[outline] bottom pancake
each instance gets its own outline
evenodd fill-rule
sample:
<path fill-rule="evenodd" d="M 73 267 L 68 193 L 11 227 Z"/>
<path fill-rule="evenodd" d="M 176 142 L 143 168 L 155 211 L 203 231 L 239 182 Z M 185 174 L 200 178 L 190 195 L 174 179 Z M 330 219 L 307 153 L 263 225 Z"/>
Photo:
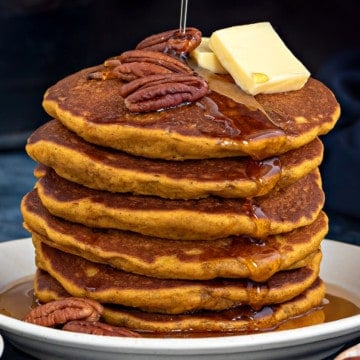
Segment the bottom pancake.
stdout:
<path fill-rule="evenodd" d="M 210 336 L 214 333 L 219 336 L 226 334 L 239 334 L 278 329 L 279 330 L 300 327 L 322 323 L 325 319 L 321 308 L 322 300 L 325 295 L 325 285 L 318 277 L 313 284 L 305 291 L 293 299 L 278 305 L 266 306 L 258 311 L 255 311 L 248 306 L 239 306 L 231 309 L 216 312 L 204 311 L 189 314 L 173 315 L 150 313 L 125 307 L 105 305 L 103 320 L 114 325 L 127 327 L 149 336 L 177 337 L 192 336 L 200 336 L 188 334 L 200 333 L 204 336 Z M 39 301 L 44 303 L 70 296 L 57 280 L 44 271 L 38 270 L 35 277 L 34 286 L 35 292 Z"/>
<path fill-rule="evenodd" d="M 265 305 L 284 302 L 291 299 L 305 291 L 315 280 L 318 276 L 321 259 L 321 251 L 317 252 L 307 266 L 297 269 L 279 272 L 274 275 L 266 282 L 260 283 L 245 279 L 226 279 L 220 278 L 203 281 L 178 280 L 154 278 L 125 272 L 104 264 L 94 263 L 80 257 L 60 251 L 43 243 L 37 235 L 33 234 L 33 240 L 36 251 L 36 264 L 39 268 L 48 272 L 73 296 L 90 298 L 100 302 L 135 307 L 145 311 L 171 314 L 175 314 L 199 310 L 222 310 L 240 305 L 249 305 L 254 309 L 259 309 Z"/>

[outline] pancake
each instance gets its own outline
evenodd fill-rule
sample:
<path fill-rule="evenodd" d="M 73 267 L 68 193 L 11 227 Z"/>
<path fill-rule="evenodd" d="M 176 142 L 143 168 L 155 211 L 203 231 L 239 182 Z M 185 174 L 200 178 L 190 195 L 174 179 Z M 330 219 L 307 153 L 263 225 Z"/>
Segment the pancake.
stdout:
<path fill-rule="evenodd" d="M 198 331 L 207 332 L 211 331 L 226 332 L 236 331 L 251 332 L 255 332 L 261 330 L 273 330 L 286 320 L 295 317 L 300 316 L 318 306 L 321 306 L 322 300 L 325 295 L 325 286 L 319 278 L 306 290 L 301 294 L 294 298 L 286 302 L 279 304 L 266 306 L 259 311 L 255 311 L 247 306 L 241 306 L 219 312 L 215 312 L 206 311 L 189 315 L 187 314 L 179 315 L 157 314 L 147 313 L 132 309 L 120 309 L 117 307 L 106 307 L 103 316 L 106 322 L 113 324 L 117 324 L 128 327 L 135 330 L 137 329 L 158 332 L 185 331 Z M 321 317 L 322 322 L 325 317 Z"/>
<path fill-rule="evenodd" d="M 82 70 L 61 80 L 47 90 L 42 105 L 49 115 L 59 120 L 68 128 L 91 143 L 113 148 L 144 157 L 167 159 L 195 159 L 249 155 L 253 158 L 262 159 L 283 153 L 302 146 L 332 129 L 340 113 L 340 108 L 332 92 L 319 81 L 310 78 L 302 89 L 284 93 L 257 95 L 250 104 L 245 105 L 212 90 L 209 95 L 191 104 L 161 111 L 140 114 L 130 112 L 125 108 L 124 100 L 120 95 L 121 81 L 112 79 L 101 81 L 87 79 L 91 72 L 104 70 L 103 65 Z M 244 97 L 243 91 L 231 83 L 235 96 L 239 93 Z M 218 77 L 225 87 L 230 83 L 227 78 Z M 264 112 L 251 106 L 255 101 Z M 211 90 L 212 85 L 210 80 L 209 85 Z"/>
<path fill-rule="evenodd" d="M 147 313 L 134 309 L 115 306 L 104 305 L 104 320 L 114 325 L 127 327 L 153 337 L 158 333 L 163 334 L 164 337 L 183 336 L 190 333 L 202 332 L 204 336 L 210 336 L 213 331 L 219 336 L 233 332 L 253 332 L 278 329 L 285 329 L 322 323 L 324 319 L 324 314 L 319 308 L 325 295 L 325 284 L 318 278 L 311 286 L 300 295 L 289 301 L 276 305 L 267 306 L 259 311 L 255 311 L 247 306 L 240 306 L 231 309 L 216 312 L 204 311 L 198 313 L 174 315 Z M 70 296 L 57 280 L 44 271 L 38 270 L 35 277 L 34 286 L 37 298 L 44 303 Z"/>
<path fill-rule="evenodd" d="M 134 231 L 147 235 L 170 239 L 191 240 L 209 240 L 226 237 L 232 235 L 247 235 L 258 237 L 288 232 L 296 228 L 310 224 L 317 218 L 324 204 L 324 196 L 321 186 L 321 179 L 317 169 L 291 185 L 282 189 L 276 188 L 269 194 L 262 197 L 251 199 L 228 199 L 213 197 L 195 200 L 170 200 L 157 197 L 122 194 L 90 189 L 66 180 L 57 175 L 49 168 L 47 174 L 39 179 L 36 185 L 40 199 L 44 205 L 52 214 L 74 222 L 80 223 L 90 227 L 111 228 Z"/>
<path fill-rule="evenodd" d="M 319 139 L 315 139 L 309 144 L 280 156 L 260 161 L 255 161 L 248 157 L 217 159 L 196 160 L 180 162 L 149 159 L 131 156 L 125 153 L 92 145 L 68 130 L 57 121 L 53 120 L 47 123 L 35 131 L 28 140 L 26 148 L 27 152 L 35 161 L 53 168 L 60 176 L 66 179 L 94 189 L 105 190 L 113 192 L 130 192 L 136 194 L 160 196 L 166 198 L 178 198 L 183 199 L 198 198 L 214 195 L 225 197 L 251 197 L 267 194 L 276 184 L 282 188 L 299 179 L 319 166 L 322 160 L 323 152 L 323 147 Z"/>
<path fill-rule="evenodd" d="M 34 190 L 24 197 L 21 208 L 26 227 L 31 233 L 41 235 L 41 240 L 50 246 L 71 254 L 78 255 L 91 261 L 108 264 L 116 268 L 126 271 L 155 277 L 181 279 L 194 279 L 203 280 L 217 277 L 236 278 L 248 278 L 255 281 L 265 281 L 275 273 L 282 270 L 305 266 L 308 261 L 307 257 L 317 250 L 328 229 L 328 223 L 326 215 L 322 212 L 316 220 L 310 225 L 296 229 L 289 233 L 271 236 L 263 239 L 257 239 L 246 236 L 240 236 L 211 241 L 199 241 L 195 242 L 161 239 L 126 231 L 107 229 L 93 229 L 52 216 L 41 203 L 37 195 L 38 191 Z"/>
<path fill-rule="evenodd" d="M 306 267 L 276 273 L 266 282 L 256 282 L 246 279 L 225 279 L 221 278 L 201 281 L 187 280 L 162 279 L 129 273 L 119 270 L 107 265 L 91 262 L 80 257 L 60 251 L 41 242 L 41 238 L 33 233 L 33 241 L 36 253 L 36 266 L 52 275 L 65 289 L 71 296 L 91 298 L 102 303 L 117 304 L 138 308 L 145 311 L 174 314 L 204 309 L 211 310 L 222 310 L 239 305 L 249 305 L 255 309 L 259 309 L 265 305 L 284 302 L 298 295 L 307 289 L 314 282 L 318 275 L 321 258 L 321 251 L 317 253 Z"/>

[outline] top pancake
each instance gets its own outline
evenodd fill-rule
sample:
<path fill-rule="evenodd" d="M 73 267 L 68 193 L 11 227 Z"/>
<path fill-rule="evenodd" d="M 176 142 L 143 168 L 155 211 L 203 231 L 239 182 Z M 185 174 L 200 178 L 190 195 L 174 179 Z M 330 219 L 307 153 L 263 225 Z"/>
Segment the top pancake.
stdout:
<path fill-rule="evenodd" d="M 48 113 L 59 120 L 68 128 L 91 143 L 114 148 L 145 157 L 167 159 L 197 159 L 249 155 L 254 158 L 261 159 L 280 154 L 307 144 L 317 136 L 326 133 L 331 130 L 339 116 L 340 108 L 331 91 L 320 82 L 311 78 L 301 90 L 291 92 L 271 94 L 259 94 L 255 98 L 260 107 L 254 109 L 214 91 L 200 100 L 191 104 L 161 111 L 140 114 L 130 112 L 125 108 L 123 99 L 119 93 L 122 81 L 111 79 L 103 81 L 88 80 L 88 76 L 91 72 L 104 70 L 102 65 L 80 71 L 63 79 L 48 89 L 44 97 L 43 106 Z M 226 78 L 219 78 L 226 88 L 229 84 L 235 94 L 242 91 Z"/>
<path fill-rule="evenodd" d="M 283 187 L 299 179 L 319 166 L 322 160 L 323 148 L 321 141 L 317 139 L 298 149 L 292 150 L 282 155 L 259 161 L 253 160 L 249 157 L 239 157 L 220 159 L 213 159 L 178 161 L 173 161 L 136 157 L 123 152 L 90 144 L 69 130 L 56 120 L 52 120 L 35 131 L 28 140 L 26 151 L 36 161 L 52 168 L 63 178 L 94 189 L 105 190 L 113 192 L 130 192 L 143 195 L 154 195 L 172 199 L 182 199 L 201 198 L 210 195 L 215 195 L 225 197 L 250 197 L 263 195 L 269 192 L 275 185 Z"/>

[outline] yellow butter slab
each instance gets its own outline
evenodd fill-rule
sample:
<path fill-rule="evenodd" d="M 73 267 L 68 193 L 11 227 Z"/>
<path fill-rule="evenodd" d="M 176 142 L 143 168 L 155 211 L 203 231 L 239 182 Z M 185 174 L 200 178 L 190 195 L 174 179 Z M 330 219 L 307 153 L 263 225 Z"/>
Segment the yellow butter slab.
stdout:
<path fill-rule="evenodd" d="M 228 73 L 221 64 L 213 52 L 208 45 L 209 41 L 209 37 L 202 37 L 201 43 L 196 49 L 192 51 L 190 55 L 197 63 L 197 65 L 214 73 L 220 74 L 224 74 Z"/>
<path fill-rule="evenodd" d="M 215 31 L 211 36 L 209 42 L 209 46 L 225 69 L 232 75 L 236 84 L 249 94 L 255 95 L 259 93 L 271 93 L 297 90 L 303 87 L 311 74 L 300 61 L 293 55 L 273 28 L 269 22 L 262 22 L 253 24 L 235 26 Z"/>

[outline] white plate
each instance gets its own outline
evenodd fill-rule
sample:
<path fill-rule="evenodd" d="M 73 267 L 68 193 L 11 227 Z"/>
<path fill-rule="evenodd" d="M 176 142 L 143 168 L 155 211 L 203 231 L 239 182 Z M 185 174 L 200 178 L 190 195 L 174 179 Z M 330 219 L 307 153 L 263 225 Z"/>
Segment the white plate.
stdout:
<path fill-rule="evenodd" d="M 318 325 L 292 330 L 259 334 L 228 337 L 180 339 L 118 338 L 72 333 L 54 329 L 50 329 L 23 322 L 0 314 L 0 328 L 3 334 L 16 346 L 22 350 L 40 359 L 64 359 L 68 358 L 105 360 L 110 359 L 119 359 L 146 360 L 163 358 L 224 360 L 235 359 L 291 359 L 322 359 L 335 353 L 346 342 L 360 336 L 360 315 Z M 326 282 L 330 293 L 334 295 L 340 294 L 360 307 L 360 286 L 359 269 L 360 247 L 329 240 L 323 240 L 323 258 L 321 276 Z M 34 273 L 34 253 L 30 239 L 0 243 L 0 292 L 6 288 L 8 284 L 26 276 Z"/>

